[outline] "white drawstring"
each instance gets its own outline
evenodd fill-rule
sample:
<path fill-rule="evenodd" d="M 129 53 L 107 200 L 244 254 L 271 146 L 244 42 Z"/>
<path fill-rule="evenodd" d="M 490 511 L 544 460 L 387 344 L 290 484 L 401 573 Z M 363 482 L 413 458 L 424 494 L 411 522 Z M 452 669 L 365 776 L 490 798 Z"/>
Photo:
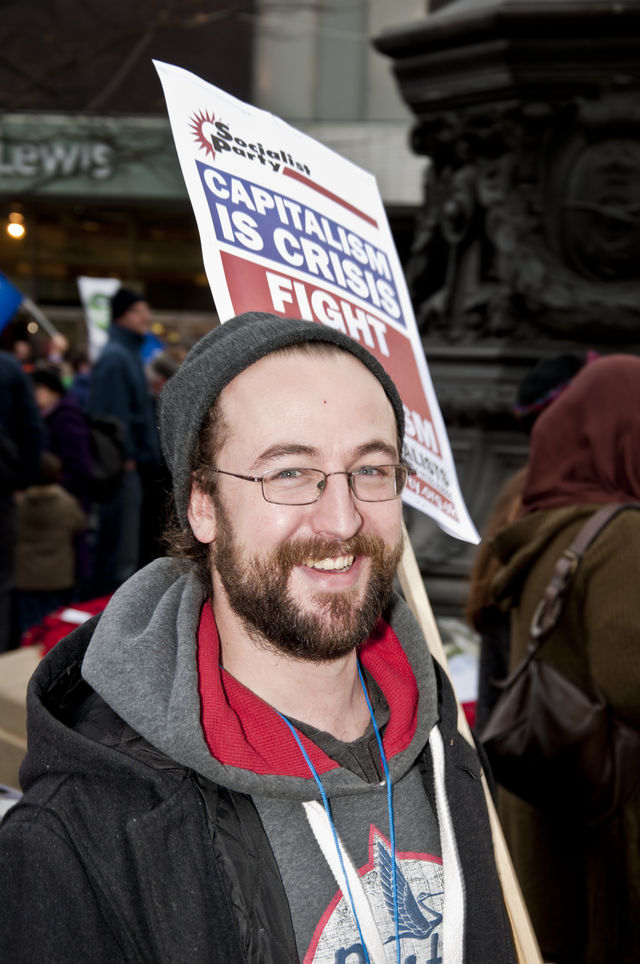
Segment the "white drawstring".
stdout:
<path fill-rule="evenodd" d="M 433 761 L 435 792 L 442 853 L 444 889 L 443 924 L 443 937 L 442 941 L 446 964 L 463 964 L 463 945 L 465 902 L 464 890 L 457 845 L 446 793 L 444 746 L 439 728 L 436 724 L 432 729 L 429 740 Z"/>
<path fill-rule="evenodd" d="M 327 815 L 321 803 L 317 801 L 308 801 L 303 804 L 309 825 L 343 895 L 350 893 L 366 946 L 371 964 L 387 964 L 387 959 L 383 943 L 375 921 L 374 915 L 359 875 L 348 852 L 336 831 L 337 842 L 342 854 L 342 863 L 336 850 L 334 834 Z"/>

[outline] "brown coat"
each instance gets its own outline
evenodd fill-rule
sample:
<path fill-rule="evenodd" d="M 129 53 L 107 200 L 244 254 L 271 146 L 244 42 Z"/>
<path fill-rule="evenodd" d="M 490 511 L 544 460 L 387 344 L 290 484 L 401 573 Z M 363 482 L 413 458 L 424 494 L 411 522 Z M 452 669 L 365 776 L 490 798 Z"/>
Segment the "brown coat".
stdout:
<path fill-rule="evenodd" d="M 75 574 L 75 554 L 73 542 L 74 535 L 87 527 L 87 518 L 76 498 L 56 484 L 30 486 L 21 496 L 17 512 L 17 539 L 15 553 L 15 571 L 14 582 L 17 589 L 27 591 L 56 590 L 67 589 L 73 586 Z"/>
<path fill-rule="evenodd" d="M 595 830 L 585 830 L 577 822 L 541 812 L 501 789 L 499 803 L 500 815 L 516 869 L 545 959 L 564 964 L 630 964 L 640 959 L 640 799 L 637 795 L 609 824 Z M 616 517 L 589 548 L 576 574 L 559 624 L 544 648 L 542 656 L 588 692 L 597 684 L 617 717 L 640 728 L 640 511 L 629 510 Z M 597 505 L 558 508 L 528 514 L 499 533 L 493 544 L 503 566 L 492 584 L 500 604 L 512 609 L 511 668 L 524 657 L 531 617 L 549 580 L 556 561 Z"/>

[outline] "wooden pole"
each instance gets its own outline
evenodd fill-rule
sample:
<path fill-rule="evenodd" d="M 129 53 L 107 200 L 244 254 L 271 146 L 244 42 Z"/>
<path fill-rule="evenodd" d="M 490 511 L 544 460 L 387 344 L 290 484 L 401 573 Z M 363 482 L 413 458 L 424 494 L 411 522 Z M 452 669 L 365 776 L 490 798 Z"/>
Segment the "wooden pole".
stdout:
<path fill-rule="evenodd" d="M 22 305 L 46 331 L 51 336 L 58 334 L 57 330 L 38 306 L 29 298 L 25 297 L 22 302 Z"/>
<path fill-rule="evenodd" d="M 490 821 L 496 864 L 513 933 L 519 964 L 542 964 L 542 958 L 509 854 L 486 778 L 483 772 L 482 783 Z M 430 651 L 451 680 L 451 675 L 437 625 L 408 535 L 405 528 L 404 533 L 404 552 L 398 571 L 398 576 L 405 599 L 412 611 L 423 633 Z M 458 730 L 473 747 L 474 741 L 465 714 L 456 695 L 458 710 Z"/>

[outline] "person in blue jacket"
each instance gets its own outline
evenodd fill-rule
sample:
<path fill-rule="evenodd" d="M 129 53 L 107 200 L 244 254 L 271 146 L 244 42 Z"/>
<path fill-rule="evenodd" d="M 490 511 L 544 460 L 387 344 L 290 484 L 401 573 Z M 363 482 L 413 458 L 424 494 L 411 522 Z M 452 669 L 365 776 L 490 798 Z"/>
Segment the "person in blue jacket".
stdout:
<path fill-rule="evenodd" d="M 140 352 L 151 321 L 150 306 L 141 294 L 121 287 L 111 298 L 112 321 L 108 340 L 94 367 L 90 380 L 88 408 L 90 414 L 115 417 L 121 422 L 124 434 L 125 460 L 122 482 L 114 497 L 99 506 L 94 559 L 95 596 L 111 593 L 138 569 L 140 550 L 140 523 L 143 497 L 142 474 L 147 467 L 155 465 L 160 461 L 159 444 L 151 400 Z"/>

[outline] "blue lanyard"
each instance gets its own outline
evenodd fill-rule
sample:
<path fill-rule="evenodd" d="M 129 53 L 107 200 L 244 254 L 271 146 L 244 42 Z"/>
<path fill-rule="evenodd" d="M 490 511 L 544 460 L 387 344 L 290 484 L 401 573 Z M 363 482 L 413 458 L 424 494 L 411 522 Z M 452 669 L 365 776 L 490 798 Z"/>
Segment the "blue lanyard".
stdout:
<path fill-rule="evenodd" d="M 395 827 L 393 804 L 392 783 L 382 740 L 365 684 L 359 659 L 357 665 L 359 677 L 372 722 L 378 745 L 387 789 L 387 803 L 389 822 L 390 842 L 392 861 L 392 885 L 397 962 L 400 963 L 399 917 L 398 900 L 396 854 Z"/>
<path fill-rule="evenodd" d="M 392 783 L 381 737 L 367 691 L 359 661 L 357 665 L 359 677 L 372 722 L 378 745 L 387 789 L 387 802 L 392 860 L 392 885 L 397 964 L 401 962 L 400 954 L 399 921 L 394 817 L 393 810 Z M 291 731 L 318 787 L 326 815 L 330 825 L 342 873 L 346 885 L 347 895 L 357 927 L 366 962 L 370 964 L 370 959 L 363 936 L 346 872 L 329 801 L 321 780 L 296 730 L 286 717 L 279 713 L 280 717 L 287 725 Z"/>

